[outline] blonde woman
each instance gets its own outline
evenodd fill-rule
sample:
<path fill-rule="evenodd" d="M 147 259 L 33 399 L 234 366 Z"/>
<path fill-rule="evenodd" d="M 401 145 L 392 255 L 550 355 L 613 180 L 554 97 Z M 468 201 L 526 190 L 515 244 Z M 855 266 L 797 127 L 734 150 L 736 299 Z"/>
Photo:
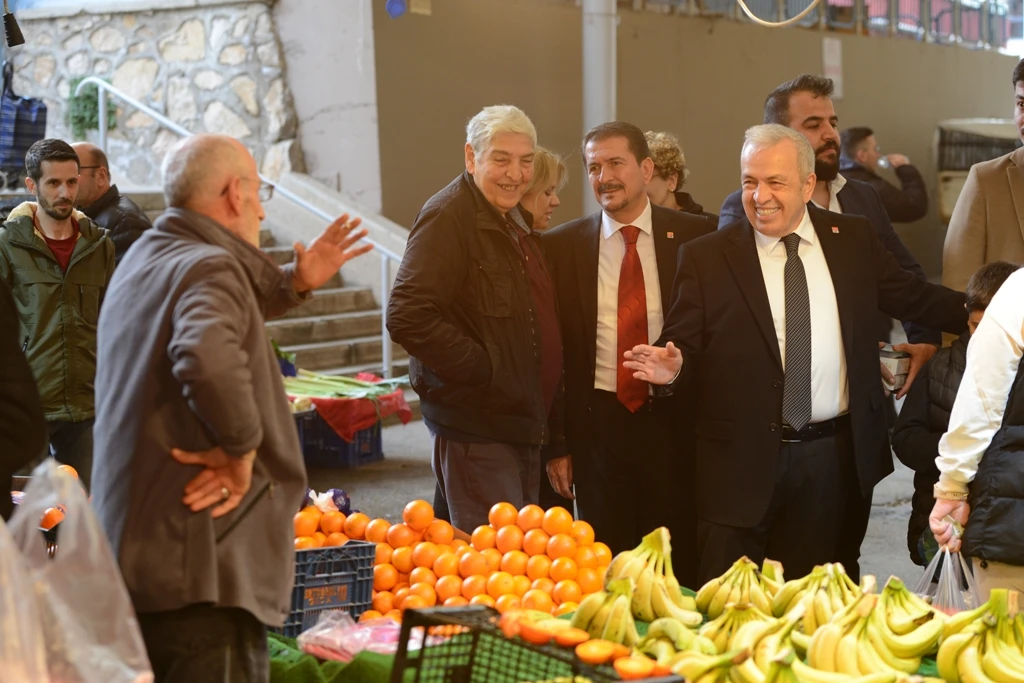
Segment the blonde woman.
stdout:
<path fill-rule="evenodd" d="M 521 201 L 521 205 L 533 215 L 533 229 L 542 232 L 548 229 L 553 211 L 560 205 L 558 194 L 564 187 L 568 179 L 567 168 L 562 159 L 546 148 L 537 147 L 534 159 L 534 170 L 533 177 Z"/>
<path fill-rule="evenodd" d="M 717 223 L 718 215 L 704 211 L 702 206 L 694 201 L 690 194 L 681 190 L 690 173 L 687 167 L 684 155 L 677 138 L 670 133 L 649 131 L 645 134 L 656 171 L 646 189 L 651 202 L 660 206 L 710 218 Z"/>

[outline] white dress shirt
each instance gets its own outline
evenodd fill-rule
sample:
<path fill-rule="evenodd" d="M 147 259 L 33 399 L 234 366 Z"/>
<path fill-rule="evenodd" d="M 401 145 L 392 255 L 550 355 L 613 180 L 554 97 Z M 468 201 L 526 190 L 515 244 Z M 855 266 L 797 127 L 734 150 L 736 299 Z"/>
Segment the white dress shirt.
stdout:
<path fill-rule="evenodd" d="M 967 486 L 976 476 L 980 461 L 1002 423 L 1008 397 L 1024 354 L 1024 308 L 1020 305 L 1024 297 L 1024 271 L 1017 271 L 1008 278 L 992 299 L 968 346 L 966 367 L 951 413 L 947 431 L 939 441 L 936 464 L 940 474 L 939 489 L 955 492 L 967 492 Z"/>
<path fill-rule="evenodd" d="M 837 303 L 829 268 L 809 214 L 805 209 L 804 216 L 796 232 L 800 237 L 798 253 L 803 265 L 808 288 L 812 334 L 811 366 L 812 396 L 811 423 L 832 419 L 847 412 L 849 403 L 847 368 Z M 767 292 L 781 357 L 785 367 L 786 347 L 785 324 L 785 287 L 784 274 L 787 257 L 785 244 L 778 238 L 766 236 L 754 230 L 758 256 Z"/>
<path fill-rule="evenodd" d="M 595 389 L 613 392 L 617 390 L 617 371 L 624 358 L 619 357 L 617 345 L 618 289 L 622 261 L 625 254 L 625 242 L 620 230 L 625 224 L 617 222 L 603 211 L 599 245 L 597 291 L 597 321 L 596 338 Z M 649 200 L 646 207 L 637 219 L 629 223 L 640 230 L 636 246 L 642 267 L 646 294 L 648 333 L 647 343 L 652 343 L 660 337 L 664 320 L 655 246 L 653 234 L 651 206 Z"/>
<path fill-rule="evenodd" d="M 825 209 L 831 212 L 842 214 L 842 209 L 837 198 L 838 194 L 843 188 L 848 181 L 841 174 L 837 174 L 836 179 L 828 183 L 830 198 L 829 207 L 823 207 L 812 201 L 819 208 Z"/>

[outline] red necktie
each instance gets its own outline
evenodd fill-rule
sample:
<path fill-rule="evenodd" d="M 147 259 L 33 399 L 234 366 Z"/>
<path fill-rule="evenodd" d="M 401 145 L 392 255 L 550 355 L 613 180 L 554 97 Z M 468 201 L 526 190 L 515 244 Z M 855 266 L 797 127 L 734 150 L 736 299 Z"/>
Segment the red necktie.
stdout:
<path fill-rule="evenodd" d="M 633 378 L 633 371 L 623 367 L 624 352 L 640 344 L 648 344 L 648 329 L 646 295 L 642 265 L 637 249 L 637 242 L 640 231 L 637 227 L 629 225 L 620 229 L 625 242 L 625 252 L 620 271 L 618 290 L 617 337 L 617 398 L 630 412 L 635 412 L 645 403 L 649 392 L 647 383 Z"/>

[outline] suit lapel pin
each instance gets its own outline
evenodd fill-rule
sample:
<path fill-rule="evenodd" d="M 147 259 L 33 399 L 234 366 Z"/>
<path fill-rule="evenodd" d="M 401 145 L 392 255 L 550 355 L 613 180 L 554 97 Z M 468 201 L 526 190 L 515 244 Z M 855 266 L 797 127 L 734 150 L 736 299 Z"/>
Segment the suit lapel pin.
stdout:
<path fill-rule="evenodd" d="M 667 238 L 669 239 L 673 239 L 674 237 L 674 232 L 667 232 Z"/>
<path fill-rule="evenodd" d="M 836 226 L 831 227 L 832 233 L 837 234 L 839 233 L 839 228 Z"/>

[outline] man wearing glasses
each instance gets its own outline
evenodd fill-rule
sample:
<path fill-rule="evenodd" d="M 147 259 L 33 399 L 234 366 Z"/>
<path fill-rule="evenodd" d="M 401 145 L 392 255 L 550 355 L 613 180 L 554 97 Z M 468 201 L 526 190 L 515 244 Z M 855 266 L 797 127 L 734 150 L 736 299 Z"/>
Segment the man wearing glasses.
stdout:
<path fill-rule="evenodd" d="M 111 183 L 110 169 L 106 155 L 99 147 L 86 142 L 72 144 L 80 162 L 79 192 L 76 206 L 99 226 L 108 230 L 108 236 L 115 244 L 115 262 L 119 262 L 128 249 L 153 224 L 137 204 L 128 197 L 121 195 L 116 185 Z"/>
<path fill-rule="evenodd" d="M 168 683 L 207 681 L 268 681 L 266 625 L 280 626 L 289 614 L 294 570 L 294 541 L 291 519 L 306 491 L 305 470 L 295 425 L 264 323 L 309 299 L 344 263 L 370 249 L 354 244 L 366 235 L 358 219 L 339 218 L 307 246 L 295 243 L 295 260 L 281 269 L 257 247 L 265 197 L 254 158 L 236 139 L 215 135 L 193 135 L 173 147 L 162 165 L 167 209 L 131 249 L 113 275 L 98 333 L 93 504 L 116 557 L 138 617 L 156 680 Z"/>

